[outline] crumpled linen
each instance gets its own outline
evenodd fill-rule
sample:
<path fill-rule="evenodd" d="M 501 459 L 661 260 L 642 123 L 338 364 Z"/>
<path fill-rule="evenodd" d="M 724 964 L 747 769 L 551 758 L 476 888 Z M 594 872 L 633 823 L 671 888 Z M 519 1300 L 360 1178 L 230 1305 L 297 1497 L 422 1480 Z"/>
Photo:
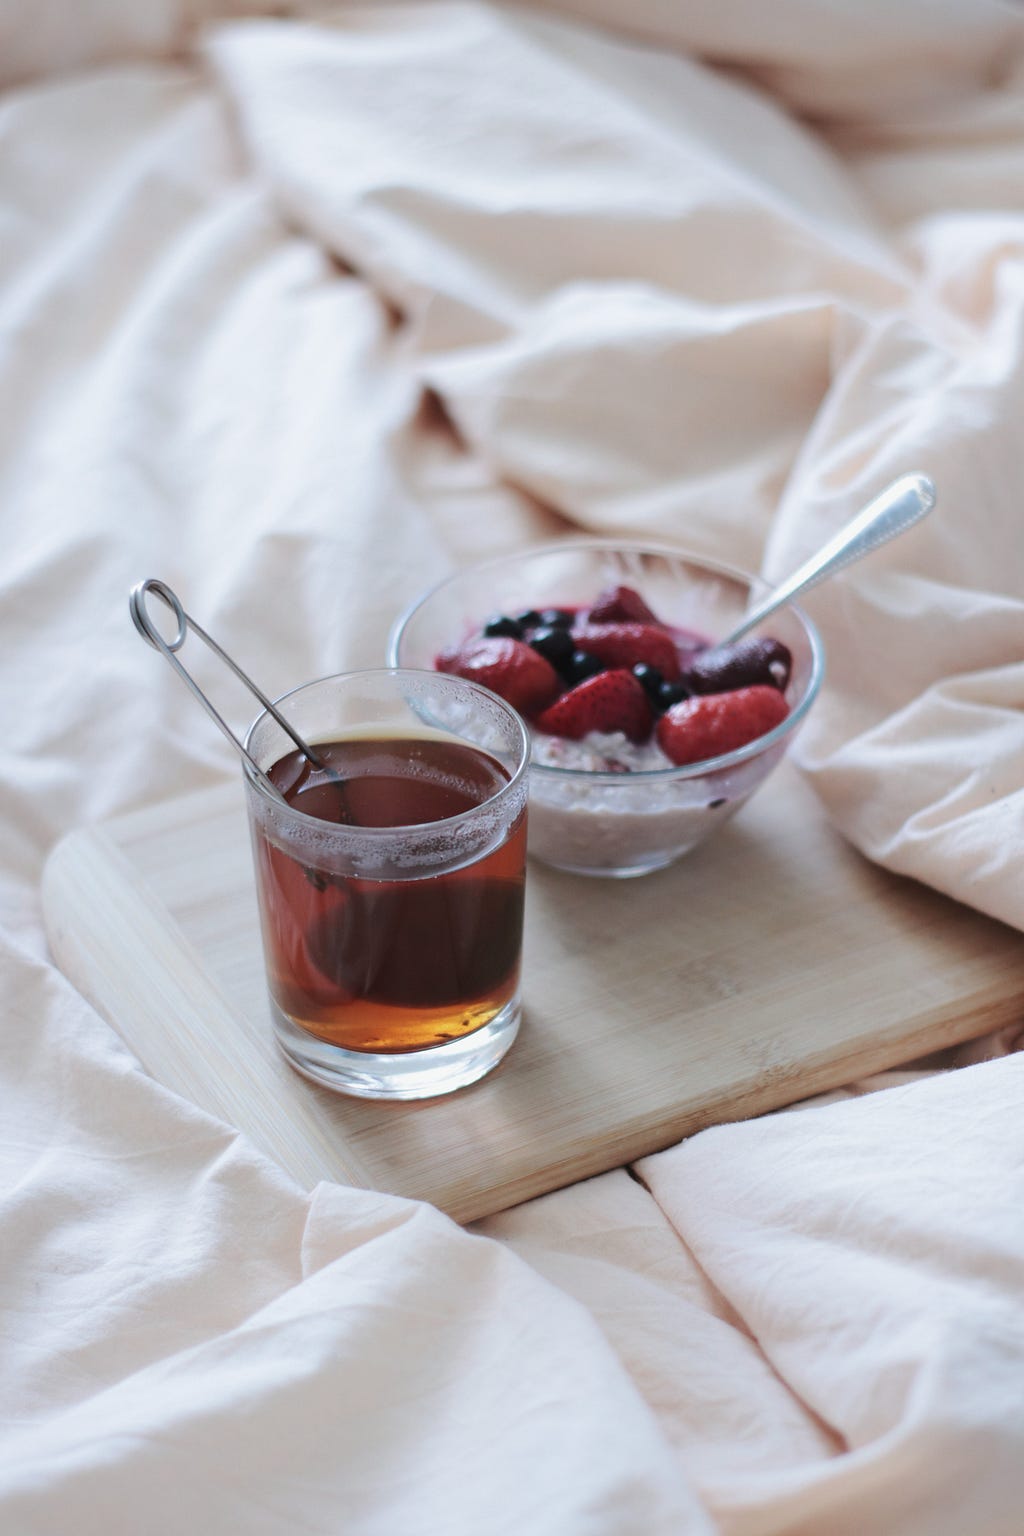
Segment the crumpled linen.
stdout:
<path fill-rule="evenodd" d="M 764 95 L 679 56 L 633 49 L 542 15 L 497 12 L 455 0 L 451 5 L 339 12 L 328 29 L 257 21 L 215 33 L 208 53 L 231 98 L 244 144 L 286 216 L 355 266 L 407 316 L 418 375 L 440 395 L 459 430 L 498 473 L 592 530 L 651 532 L 782 575 L 900 472 L 923 467 L 937 483 L 940 507 L 930 522 L 807 602 L 826 635 L 831 683 L 804 736 L 801 758 L 836 824 L 871 857 L 1021 926 L 1024 913 L 1013 851 L 1024 834 L 1024 794 L 1018 788 L 1024 611 L 1013 490 L 1024 470 L 1015 422 L 1022 410 L 1022 200 L 985 218 L 941 206 L 941 176 L 931 163 L 935 217 L 894 224 L 850 166 Z M 956 123 L 948 136 L 983 177 L 992 154 L 984 132 Z M 988 38 L 1021 67 L 1022 23 L 1000 11 Z M 1020 101 L 1019 85 L 980 93 Z"/>
<path fill-rule="evenodd" d="M 1019 1300 L 1024 1276 L 1018 1215 L 1024 1186 L 1018 1114 L 1024 1059 L 1018 1055 L 956 1072 L 890 1085 L 887 1090 L 706 1132 L 636 1165 L 635 1176 L 654 1198 L 657 1214 L 624 1172 L 574 1190 L 571 1219 L 562 1193 L 489 1219 L 478 1228 L 512 1242 L 538 1271 L 586 1303 L 629 1366 L 720 1530 L 756 1533 L 824 1532 L 841 1536 L 876 1530 L 910 1536 L 957 1536 L 968 1529 L 1010 1535 L 1019 1529 L 1024 1346 Z"/>
<path fill-rule="evenodd" d="M 680 1147 L 461 1231 L 428 1207 L 331 1186 L 305 1198 L 231 1132 L 152 1083 L 46 960 L 36 889 L 45 852 L 65 830 L 235 774 L 230 753 L 128 623 L 125 596 L 139 576 L 157 574 L 271 692 L 322 672 L 378 662 L 396 609 L 454 563 L 579 528 L 650 533 L 780 575 L 892 475 L 914 466 L 935 476 L 941 504 L 929 522 L 810 600 L 830 653 L 829 683 L 799 744 L 802 763 L 836 823 L 869 854 L 1021 927 L 1014 852 L 1020 829 L 1021 577 L 1015 554 L 1020 315 L 1023 20 L 999 4 L 779 6 L 769 35 L 755 7 L 631 7 L 628 36 L 601 0 L 578 0 L 579 18 L 474 4 L 309 8 L 301 19 L 224 21 L 224 7 L 71 8 L 51 1 L 31 37 L 0 4 L 6 91 L 0 102 L 0 470 L 4 853 L 0 900 L 6 1026 L 0 1036 L 0 1529 L 37 1533 L 182 1530 L 400 1532 L 1017 1532 L 1021 1499 L 1021 1070 L 1015 1030 L 960 1054 L 978 1064 L 938 1076 L 893 1075 L 809 1109 L 703 1133 Z M 246 709 L 200 649 L 196 675 L 240 722 Z"/>

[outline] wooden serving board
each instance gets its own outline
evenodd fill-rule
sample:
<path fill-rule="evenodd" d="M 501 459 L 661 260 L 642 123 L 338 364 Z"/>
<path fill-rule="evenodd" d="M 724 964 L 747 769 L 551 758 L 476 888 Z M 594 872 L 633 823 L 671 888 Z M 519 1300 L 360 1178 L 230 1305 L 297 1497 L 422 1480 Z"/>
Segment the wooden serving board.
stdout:
<path fill-rule="evenodd" d="M 1024 998 L 1024 941 L 1018 933 L 909 881 L 886 875 L 853 853 L 828 826 L 812 795 L 786 765 L 735 820 L 672 869 L 634 881 L 589 880 L 529 866 L 525 957 L 525 1018 L 519 1039 L 493 1076 L 448 1098 L 410 1104 L 382 1104 L 341 1097 L 302 1080 L 276 1052 L 266 998 L 242 788 L 234 783 L 72 834 L 54 849 L 45 872 L 42 901 L 56 961 L 159 1081 L 242 1130 L 306 1188 L 326 1179 L 424 1198 L 464 1222 L 646 1155 L 712 1123 L 760 1113 L 1016 1020 Z"/>

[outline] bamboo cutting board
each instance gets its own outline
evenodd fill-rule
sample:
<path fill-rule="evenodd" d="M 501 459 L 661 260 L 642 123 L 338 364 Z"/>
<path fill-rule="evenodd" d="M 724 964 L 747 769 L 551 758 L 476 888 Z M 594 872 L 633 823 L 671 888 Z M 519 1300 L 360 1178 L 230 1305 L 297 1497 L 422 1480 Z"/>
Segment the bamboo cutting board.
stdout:
<path fill-rule="evenodd" d="M 674 868 L 632 882 L 585 880 L 530 865 L 525 953 L 525 1020 L 517 1043 L 493 1076 L 449 1098 L 411 1104 L 381 1104 L 339 1097 L 298 1077 L 276 1052 L 265 994 L 253 880 L 241 788 L 234 783 L 69 835 L 52 853 L 43 879 L 44 914 L 53 955 L 68 977 L 110 1022 L 154 1078 L 242 1130 L 306 1188 L 323 1178 L 423 1198 L 465 1222 L 653 1152 L 710 1123 L 757 1114 L 1017 1020 L 1024 1000 L 1024 940 L 1014 931 L 863 861 L 830 830 L 810 793 L 785 765 L 739 817 Z"/>

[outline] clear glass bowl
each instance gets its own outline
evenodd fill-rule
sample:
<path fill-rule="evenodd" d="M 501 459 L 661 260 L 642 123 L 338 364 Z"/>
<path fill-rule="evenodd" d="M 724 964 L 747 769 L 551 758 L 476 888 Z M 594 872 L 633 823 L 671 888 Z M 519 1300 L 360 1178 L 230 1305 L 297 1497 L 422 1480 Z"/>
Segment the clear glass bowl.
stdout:
<path fill-rule="evenodd" d="M 786 695 L 790 713 L 773 731 L 735 751 L 685 766 L 625 773 L 595 772 L 530 763 L 529 852 L 536 858 L 559 869 L 586 875 L 627 878 L 665 867 L 693 849 L 742 806 L 779 763 L 816 697 L 824 672 L 823 647 L 814 625 L 792 604 L 771 615 L 754 634 L 775 637 L 790 649 L 794 663 Z M 460 642 L 492 615 L 534 608 L 588 606 L 603 588 L 623 583 L 637 590 L 662 622 L 713 640 L 725 635 L 770 588 L 760 578 L 667 546 L 609 540 L 575 540 L 548 544 L 466 568 L 425 592 L 395 623 L 387 646 L 390 666 L 430 669 L 439 650 Z"/>

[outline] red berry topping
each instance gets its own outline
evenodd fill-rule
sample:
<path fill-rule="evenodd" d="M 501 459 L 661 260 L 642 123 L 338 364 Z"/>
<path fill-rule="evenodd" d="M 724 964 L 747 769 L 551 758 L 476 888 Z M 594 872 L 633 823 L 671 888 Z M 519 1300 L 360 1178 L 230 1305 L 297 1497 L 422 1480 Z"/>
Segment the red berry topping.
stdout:
<path fill-rule="evenodd" d="M 641 742 L 649 736 L 652 723 L 652 713 L 644 688 L 630 671 L 623 669 L 602 672 L 581 682 L 564 694 L 538 716 L 536 723 L 538 729 L 547 733 L 579 740 L 591 731 L 624 733 L 632 742 Z"/>
<path fill-rule="evenodd" d="M 660 622 L 640 594 L 628 586 L 618 585 L 601 591 L 589 611 L 589 620 L 594 623 L 627 622 L 658 625 Z"/>
<path fill-rule="evenodd" d="M 439 671 L 456 675 L 490 689 L 523 714 L 530 715 L 544 708 L 560 691 L 562 684 L 555 670 L 547 660 L 523 641 L 507 637 L 473 639 L 460 646 L 443 650 L 435 659 L 435 667 Z"/>
<path fill-rule="evenodd" d="M 694 763 L 732 751 L 762 736 L 779 724 L 788 715 L 788 707 L 782 694 L 774 686 L 758 685 L 727 693 L 693 697 L 672 706 L 658 722 L 657 743 L 676 766 Z"/>
<path fill-rule="evenodd" d="M 745 638 L 731 645 L 708 647 L 689 660 L 684 678 L 693 693 L 716 694 L 762 684 L 784 691 L 788 684 L 792 668 L 791 652 L 783 643 L 773 638 Z"/>
<path fill-rule="evenodd" d="M 619 623 L 583 624 L 573 629 L 572 638 L 577 650 L 596 657 L 610 667 L 631 668 L 639 663 L 655 668 L 666 679 L 676 679 L 680 672 L 679 658 L 672 636 L 662 628 L 646 623 L 625 622 Z"/>

